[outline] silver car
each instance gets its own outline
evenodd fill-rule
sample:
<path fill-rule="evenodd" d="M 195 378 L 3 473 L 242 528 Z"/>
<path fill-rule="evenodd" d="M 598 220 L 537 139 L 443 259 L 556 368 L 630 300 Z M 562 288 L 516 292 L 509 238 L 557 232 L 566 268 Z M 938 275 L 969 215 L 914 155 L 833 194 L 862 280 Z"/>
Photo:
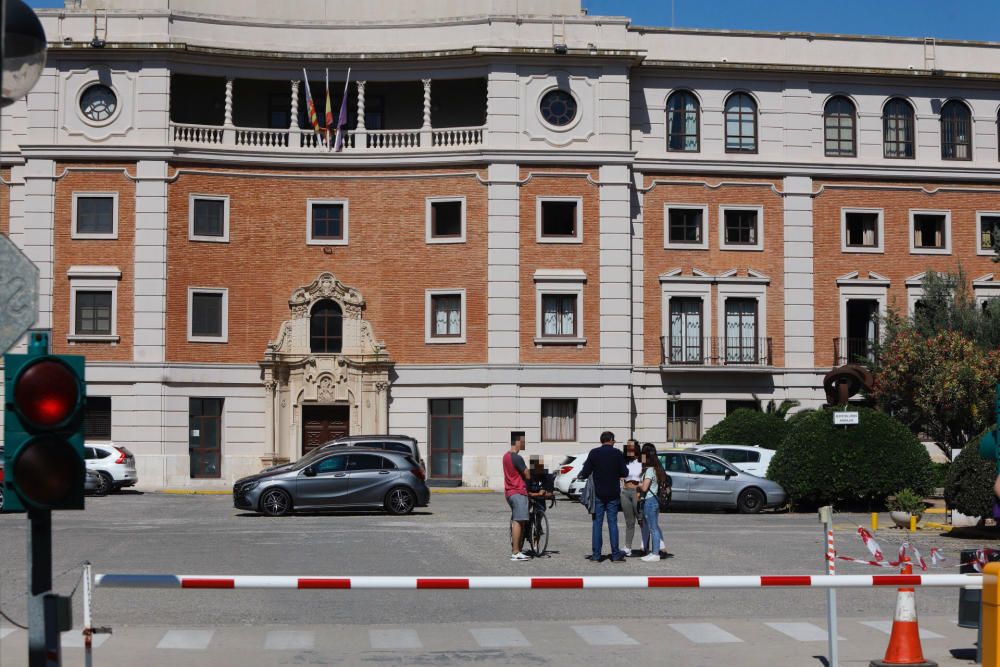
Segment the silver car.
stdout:
<path fill-rule="evenodd" d="M 307 456 L 294 463 L 237 480 L 233 488 L 234 506 L 238 509 L 254 511 L 271 516 L 282 516 L 293 512 L 345 508 L 383 508 L 391 514 L 406 514 L 429 503 L 430 492 L 426 485 L 423 467 L 408 454 L 384 450 L 351 447 L 337 448 L 318 456 Z"/>
<path fill-rule="evenodd" d="M 717 456 L 697 452 L 679 451 L 660 451 L 658 455 L 665 471 L 672 478 L 672 492 L 671 507 L 693 507 L 737 510 L 742 513 L 757 513 L 766 508 L 783 506 L 787 501 L 787 492 L 775 482 L 741 471 Z"/>

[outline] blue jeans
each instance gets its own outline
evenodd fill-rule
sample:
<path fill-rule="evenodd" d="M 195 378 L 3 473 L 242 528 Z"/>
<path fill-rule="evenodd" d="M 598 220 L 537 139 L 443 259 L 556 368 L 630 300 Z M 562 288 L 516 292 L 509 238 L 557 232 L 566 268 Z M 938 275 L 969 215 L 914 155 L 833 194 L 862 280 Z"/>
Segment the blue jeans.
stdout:
<path fill-rule="evenodd" d="M 648 548 L 645 552 L 655 554 L 659 552 L 659 546 L 662 539 L 662 532 L 658 524 L 659 510 L 658 502 L 655 496 L 650 496 L 643 502 L 644 532 L 649 535 L 649 543 L 643 546 Z"/>
<path fill-rule="evenodd" d="M 603 546 L 603 521 L 606 514 L 611 548 L 611 559 L 623 558 L 624 554 L 619 549 L 619 541 L 617 520 L 621 505 L 619 498 L 605 501 L 596 497 L 595 502 L 595 511 L 592 524 L 592 556 L 595 561 L 600 559 Z"/>

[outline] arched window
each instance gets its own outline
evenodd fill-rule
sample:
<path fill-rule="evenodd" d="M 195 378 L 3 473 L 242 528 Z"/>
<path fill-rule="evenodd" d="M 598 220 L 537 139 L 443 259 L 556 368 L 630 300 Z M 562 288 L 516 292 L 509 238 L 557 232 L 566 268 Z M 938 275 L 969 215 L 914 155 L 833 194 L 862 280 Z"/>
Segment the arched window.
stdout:
<path fill-rule="evenodd" d="M 321 300 L 313 307 L 310 317 L 310 348 L 313 353 L 338 353 L 342 351 L 343 335 L 343 315 L 341 307 L 336 303 L 330 300 Z"/>
<path fill-rule="evenodd" d="M 824 133 L 825 155 L 831 157 L 852 157 L 856 155 L 856 112 L 854 104 L 847 98 L 843 96 L 836 96 L 829 99 L 824 108 Z"/>
<path fill-rule="evenodd" d="M 727 153 L 757 153 L 757 107 L 750 95 L 743 93 L 734 93 L 727 98 L 725 105 L 725 114 L 726 138 L 725 149 Z"/>
<path fill-rule="evenodd" d="M 942 159 L 949 160 L 972 160 L 972 144 L 971 133 L 972 129 L 970 109 L 960 100 L 951 100 L 943 106 L 940 114 Z"/>
<path fill-rule="evenodd" d="M 667 101 L 667 151 L 682 151 L 695 152 L 699 151 L 699 117 L 700 111 L 698 102 L 695 96 L 689 91 L 677 91 L 670 96 Z"/>
<path fill-rule="evenodd" d="M 906 100 L 899 98 L 893 98 L 886 103 L 883 113 L 883 129 L 884 157 L 889 158 L 914 158 L 914 114 L 912 106 Z"/>

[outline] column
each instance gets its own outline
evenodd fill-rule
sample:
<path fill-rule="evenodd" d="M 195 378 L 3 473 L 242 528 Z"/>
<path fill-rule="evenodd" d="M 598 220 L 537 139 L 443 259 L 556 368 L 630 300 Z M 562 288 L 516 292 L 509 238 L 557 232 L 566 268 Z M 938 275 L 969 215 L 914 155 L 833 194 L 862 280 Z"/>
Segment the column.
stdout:
<path fill-rule="evenodd" d="M 814 349 L 814 268 L 812 179 L 808 177 L 790 177 L 783 180 L 784 200 L 784 274 L 785 368 L 810 369 L 815 368 Z"/>
<path fill-rule="evenodd" d="M 356 81 L 357 93 L 357 122 L 355 132 L 355 148 L 362 149 L 367 148 L 367 135 L 365 115 L 365 95 L 366 81 L 362 80 Z"/>
<path fill-rule="evenodd" d="M 298 126 L 299 108 L 299 80 L 290 80 L 290 86 L 291 99 L 290 106 L 289 137 L 288 144 L 289 148 L 298 148 L 301 144 L 299 137 L 300 131 Z"/>
<path fill-rule="evenodd" d="M 601 167 L 599 171 L 600 189 L 600 224 L 599 228 L 600 266 L 599 286 L 600 294 L 600 359 L 602 364 L 631 364 L 631 358 L 631 209 L 630 182 L 628 167 L 621 165 Z"/>
<path fill-rule="evenodd" d="M 52 329 L 54 266 L 54 233 L 55 161 L 40 159 L 28 159 L 24 166 L 23 222 L 19 242 L 24 254 L 39 268 L 39 312 L 34 328 Z"/>
<path fill-rule="evenodd" d="M 134 332 L 133 361 L 160 363 L 165 361 L 167 225 L 167 163 L 163 161 L 139 161 L 137 167 L 134 260 Z"/>
<path fill-rule="evenodd" d="M 421 136 L 420 145 L 425 148 L 431 146 L 431 129 L 432 125 L 431 110 L 431 79 L 423 79 L 423 124 L 421 130 Z"/>
<path fill-rule="evenodd" d="M 644 270 L 644 195 L 640 190 L 644 184 L 644 175 L 639 172 L 633 172 L 634 190 L 636 201 L 636 209 L 631 223 L 632 227 L 631 244 L 632 298 L 632 352 L 634 365 L 645 365 L 645 348 L 644 329 L 645 309 Z"/>
<path fill-rule="evenodd" d="M 223 130 L 224 143 L 231 145 L 235 143 L 235 133 L 233 121 L 233 91 L 234 79 L 227 76 L 225 87 L 224 132 Z"/>
<path fill-rule="evenodd" d="M 520 292 L 519 269 L 519 187 L 517 183 L 519 172 L 518 166 L 510 164 L 492 164 L 489 168 L 487 240 L 488 246 L 488 287 L 487 291 L 488 335 L 488 364 L 515 364 L 519 362 L 520 332 L 519 320 Z"/>
<path fill-rule="evenodd" d="M 486 134 L 483 144 L 509 149 L 518 146 L 520 135 L 520 82 L 515 65 L 493 65 L 488 77 Z"/>

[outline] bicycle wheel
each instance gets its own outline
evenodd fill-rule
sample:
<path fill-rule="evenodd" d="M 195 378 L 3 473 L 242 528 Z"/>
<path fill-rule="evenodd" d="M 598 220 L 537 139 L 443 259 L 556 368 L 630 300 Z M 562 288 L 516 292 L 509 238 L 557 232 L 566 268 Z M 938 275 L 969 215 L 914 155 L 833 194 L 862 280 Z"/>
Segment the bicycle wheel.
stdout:
<path fill-rule="evenodd" d="M 536 512 L 532 522 L 531 535 L 531 545 L 535 556 L 540 557 L 544 555 L 547 549 L 548 537 L 548 522 L 546 514 L 542 512 Z"/>

